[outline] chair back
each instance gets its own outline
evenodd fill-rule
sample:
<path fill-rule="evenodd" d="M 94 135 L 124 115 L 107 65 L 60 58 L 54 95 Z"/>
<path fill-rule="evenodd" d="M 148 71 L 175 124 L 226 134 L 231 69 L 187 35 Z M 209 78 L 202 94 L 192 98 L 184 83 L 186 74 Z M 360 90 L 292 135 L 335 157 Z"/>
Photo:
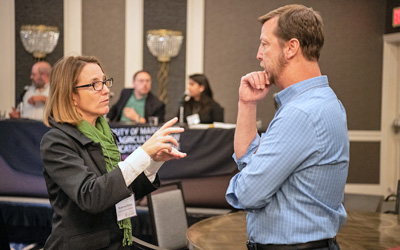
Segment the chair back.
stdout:
<path fill-rule="evenodd" d="M 162 248 L 173 249 L 183 249 L 187 248 L 187 244 L 186 233 L 188 226 L 185 202 L 181 185 L 181 182 L 175 182 L 162 185 L 160 189 L 169 186 L 175 186 L 178 188 L 170 190 L 170 188 L 166 191 L 162 192 L 162 189 L 157 193 L 147 195 L 149 211 L 152 221 L 152 226 L 155 244 Z"/>

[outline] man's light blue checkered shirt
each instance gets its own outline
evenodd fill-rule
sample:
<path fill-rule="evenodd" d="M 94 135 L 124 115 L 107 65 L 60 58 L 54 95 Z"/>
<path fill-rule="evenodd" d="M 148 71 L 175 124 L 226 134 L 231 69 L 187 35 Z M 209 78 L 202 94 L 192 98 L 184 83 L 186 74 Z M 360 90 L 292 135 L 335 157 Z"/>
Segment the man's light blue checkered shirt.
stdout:
<path fill-rule="evenodd" d="M 345 110 L 333 91 L 329 86 L 327 76 L 318 76 L 295 84 L 279 92 L 276 96 L 276 100 L 280 107 L 266 132 L 254 139 L 245 155 L 238 159 L 233 155 L 240 172 L 232 178 L 226 194 L 227 201 L 235 208 L 248 210 L 247 227 L 249 240 L 256 243 L 267 244 L 293 244 L 335 237 L 341 226 L 345 223 L 347 215 L 342 204 L 349 163 L 349 144 Z"/>

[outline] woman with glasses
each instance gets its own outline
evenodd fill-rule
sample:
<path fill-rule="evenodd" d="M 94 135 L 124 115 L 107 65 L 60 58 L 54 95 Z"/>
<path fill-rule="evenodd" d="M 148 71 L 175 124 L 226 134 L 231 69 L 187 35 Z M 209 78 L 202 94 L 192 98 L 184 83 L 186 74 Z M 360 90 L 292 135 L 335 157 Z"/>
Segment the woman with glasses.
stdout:
<path fill-rule="evenodd" d="M 186 154 L 179 152 L 171 146 L 179 143 L 169 134 L 182 132 L 183 128 L 171 127 L 177 122 L 177 118 L 170 120 L 163 126 L 145 143 L 123 161 L 121 161 L 115 137 L 103 116 L 109 111 L 109 95 L 114 79 L 106 77 L 98 59 L 94 57 L 77 56 L 63 58 L 56 63 L 53 69 L 50 80 L 50 91 L 45 111 L 44 120 L 45 124 L 51 128 L 44 136 L 41 143 L 41 155 L 44 166 L 44 175 L 50 201 L 54 211 L 52 227 L 52 232 L 43 249 L 129 249 L 132 244 L 132 227 L 130 218 L 135 214 L 134 202 L 159 187 L 157 172 L 165 160 L 184 158 Z"/>

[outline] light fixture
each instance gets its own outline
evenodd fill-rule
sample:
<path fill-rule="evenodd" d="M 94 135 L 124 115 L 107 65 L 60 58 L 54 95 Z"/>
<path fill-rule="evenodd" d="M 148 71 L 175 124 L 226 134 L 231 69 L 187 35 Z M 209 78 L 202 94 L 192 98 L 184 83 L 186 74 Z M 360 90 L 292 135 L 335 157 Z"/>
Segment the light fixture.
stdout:
<path fill-rule="evenodd" d="M 159 63 L 159 71 L 157 75 L 159 98 L 162 101 L 167 104 L 169 100 L 167 93 L 167 88 L 169 80 L 169 63 L 172 57 L 177 56 L 180 50 L 183 39 L 183 36 L 181 31 L 168 30 L 164 29 L 159 29 L 157 30 L 151 30 L 147 31 L 147 45 L 152 55 L 156 57 Z"/>
<path fill-rule="evenodd" d="M 38 61 L 43 60 L 46 54 L 52 53 L 54 49 L 57 44 L 60 32 L 59 33 L 58 27 L 54 26 L 36 25 L 23 25 L 20 30 L 20 34 L 23 45 L 25 49 L 28 53 L 33 53 L 33 57 Z"/>

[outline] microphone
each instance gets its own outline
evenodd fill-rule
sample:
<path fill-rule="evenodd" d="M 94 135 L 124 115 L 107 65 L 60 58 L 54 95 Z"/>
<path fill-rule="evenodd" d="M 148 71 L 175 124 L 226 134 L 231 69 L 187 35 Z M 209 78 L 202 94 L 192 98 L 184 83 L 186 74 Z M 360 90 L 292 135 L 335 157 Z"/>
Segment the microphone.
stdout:
<path fill-rule="evenodd" d="M 182 96 L 182 97 L 179 101 L 179 105 L 182 106 L 184 105 L 184 103 L 190 100 L 190 95 L 187 94 L 186 91 L 185 91 Z"/>
<path fill-rule="evenodd" d="M 23 92 L 19 95 L 17 102 L 18 103 L 23 102 L 23 98 L 25 94 L 30 87 L 29 85 L 25 85 L 24 88 Z"/>
<path fill-rule="evenodd" d="M 186 94 L 186 91 L 185 91 L 179 101 L 179 123 L 180 125 L 184 125 L 184 106 L 185 102 L 187 102 L 190 98 L 190 96 Z"/>

